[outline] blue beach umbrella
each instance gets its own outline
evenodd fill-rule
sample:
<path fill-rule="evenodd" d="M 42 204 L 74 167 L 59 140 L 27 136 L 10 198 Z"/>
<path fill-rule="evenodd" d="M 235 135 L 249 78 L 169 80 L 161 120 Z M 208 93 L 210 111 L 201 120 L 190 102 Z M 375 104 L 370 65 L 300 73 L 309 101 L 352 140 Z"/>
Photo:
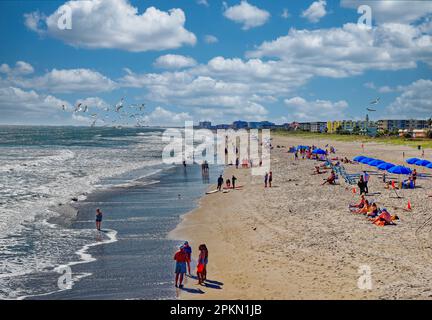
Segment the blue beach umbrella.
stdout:
<path fill-rule="evenodd" d="M 387 170 L 389 173 L 398 174 L 398 175 L 402 174 L 407 175 L 407 174 L 411 174 L 412 170 L 409 168 L 402 166 L 394 166 Z"/>
<path fill-rule="evenodd" d="M 418 160 L 416 163 L 415 161 L 415 165 L 420 166 L 426 166 L 431 163 L 430 161 L 426 160 Z"/>
<path fill-rule="evenodd" d="M 366 158 L 361 159 L 363 160 L 358 161 L 363 164 L 367 164 L 369 162 L 373 160 L 376 160 L 374 159 L 373 159 L 365 157 Z"/>
<path fill-rule="evenodd" d="M 384 163 L 386 162 L 382 163 L 376 167 L 380 170 L 387 170 L 395 166 L 396 165 L 389 163 Z"/>
<path fill-rule="evenodd" d="M 311 148 L 309 146 L 299 145 L 297 146 L 297 150 L 308 150 Z"/>
<path fill-rule="evenodd" d="M 353 157 L 353 161 L 358 162 L 364 159 L 365 158 L 367 157 L 364 156 L 358 156 L 354 158 Z"/>
<path fill-rule="evenodd" d="M 418 161 L 422 159 L 414 158 L 410 158 L 406 160 L 407 163 L 412 165 L 413 164 L 414 164 Z"/>
<path fill-rule="evenodd" d="M 381 164 L 385 162 L 381 160 L 376 159 L 378 160 L 374 160 L 368 163 L 369 166 L 373 166 L 376 167 Z"/>
<path fill-rule="evenodd" d="M 325 151 L 321 149 L 317 149 L 312 152 L 314 154 L 326 154 L 326 151 Z"/>
<path fill-rule="evenodd" d="M 426 168 L 432 169 L 432 163 L 429 164 L 425 166 L 428 167 Z"/>

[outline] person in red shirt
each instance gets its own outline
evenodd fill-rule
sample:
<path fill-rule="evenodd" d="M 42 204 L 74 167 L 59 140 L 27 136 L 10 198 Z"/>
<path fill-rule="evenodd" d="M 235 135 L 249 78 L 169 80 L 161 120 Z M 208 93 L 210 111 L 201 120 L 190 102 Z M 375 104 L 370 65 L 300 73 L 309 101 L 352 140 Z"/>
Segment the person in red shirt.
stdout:
<path fill-rule="evenodd" d="M 176 252 L 174 256 L 174 260 L 176 261 L 175 272 L 176 275 L 175 280 L 175 287 L 183 288 L 183 281 L 184 275 L 186 272 L 186 265 L 188 258 L 188 256 L 182 245 L 179 250 L 179 251 Z"/>

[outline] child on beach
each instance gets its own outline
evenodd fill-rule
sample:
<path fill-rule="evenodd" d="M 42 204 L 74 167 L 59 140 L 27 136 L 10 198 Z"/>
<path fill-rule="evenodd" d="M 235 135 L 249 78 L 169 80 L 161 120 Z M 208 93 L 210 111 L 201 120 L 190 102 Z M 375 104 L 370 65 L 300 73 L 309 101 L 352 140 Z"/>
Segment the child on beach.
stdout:
<path fill-rule="evenodd" d="M 231 187 L 231 181 L 232 180 L 228 179 L 226 181 L 226 188 L 230 189 Z"/>
<path fill-rule="evenodd" d="M 186 241 L 183 246 L 184 248 L 184 250 L 187 256 L 187 262 L 186 260 L 189 277 L 191 274 L 191 270 L 190 266 L 192 251 L 192 249 L 188 242 L 189 241 Z"/>
<path fill-rule="evenodd" d="M 184 274 L 186 273 L 186 269 L 187 255 L 184 249 L 184 246 L 181 246 L 174 256 L 174 260 L 176 261 L 175 272 L 176 275 L 175 280 L 175 287 L 183 288 L 183 284 Z"/>
<path fill-rule="evenodd" d="M 268 185 L 268 180 L 269 176 L 267 172 L 266 171 L 264 179 L 265 187 L 266 189 Z"/>
<path fill-rule="evenodd" d="M 96 210 L 96 229 L 99 231 L 101 231 L 101 226 L 103 214 L 101 210 L 98 207 Z"/>
<path fill-rule="evenodd" d="M 199 253 L 197 269 L 198 283 L 199 285 L 203 284 L 206 279 L 206 266 L 208 262 L 208 252 L 207 248 L 205 244 L 201 244 L 199 247 L 200 255 Z"/>

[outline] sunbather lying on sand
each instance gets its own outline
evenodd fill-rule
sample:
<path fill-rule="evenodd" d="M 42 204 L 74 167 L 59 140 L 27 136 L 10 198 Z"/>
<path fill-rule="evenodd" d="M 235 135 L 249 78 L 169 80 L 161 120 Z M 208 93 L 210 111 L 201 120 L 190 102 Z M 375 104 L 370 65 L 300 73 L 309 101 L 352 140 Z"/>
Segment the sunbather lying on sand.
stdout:
<path fill-rule="evenodd" d="M 392 216 L 388 213 L 387 209 L 383 208 L 380 215 L 378 217 L 370 219 L 372 222 L 374 224 L 378 226 L 392 225 L 396 225 L 395 224 L 393 221 Z"/>

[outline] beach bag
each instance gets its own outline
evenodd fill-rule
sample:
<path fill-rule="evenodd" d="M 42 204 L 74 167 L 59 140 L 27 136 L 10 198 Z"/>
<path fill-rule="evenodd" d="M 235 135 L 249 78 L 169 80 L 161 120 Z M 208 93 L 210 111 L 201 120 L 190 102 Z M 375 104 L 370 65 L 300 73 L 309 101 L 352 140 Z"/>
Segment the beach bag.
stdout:
<path fill-rule="evenodd" d="M 201 264 L 201 263 L 197 265 L 197 273 L 202 273 L 204 270 L 204 264 Z"/>

